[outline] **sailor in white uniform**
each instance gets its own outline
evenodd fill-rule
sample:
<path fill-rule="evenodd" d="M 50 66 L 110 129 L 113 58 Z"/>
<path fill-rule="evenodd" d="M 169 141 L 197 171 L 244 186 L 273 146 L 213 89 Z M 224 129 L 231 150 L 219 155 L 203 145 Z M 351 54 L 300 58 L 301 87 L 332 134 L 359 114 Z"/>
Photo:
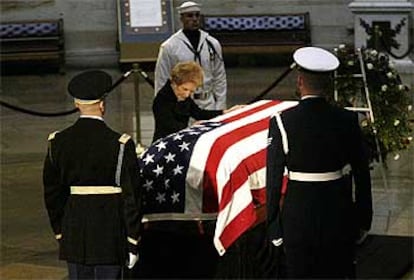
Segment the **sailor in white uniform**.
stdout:
<path fill-rule="evenodd" d="M 194 100 L 199 107 L 203 109 L 214 110 L 221 110 L 226 109 L 227 83 L 221 45 L 216 39 L 200 28 L 200 4 L 190 1 L 186 1 L 177 8 L 183 27 L 161 44 L 155 68 L 155 95 L 163 87 L 170 77 L 171 70 L 178 62 L 189 61 L 196 61 L 203 68 L 204 74 L 204 81 L 203 86 L 198 89 L 193 96 Z"/>

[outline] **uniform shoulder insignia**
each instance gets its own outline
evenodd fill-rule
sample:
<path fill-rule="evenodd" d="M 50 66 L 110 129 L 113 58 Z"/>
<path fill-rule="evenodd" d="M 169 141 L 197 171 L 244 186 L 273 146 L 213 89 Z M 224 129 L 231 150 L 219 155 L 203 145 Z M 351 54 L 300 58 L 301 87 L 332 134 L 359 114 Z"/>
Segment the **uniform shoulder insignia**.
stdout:
<path fill-rule="evenodd" d="M 131 136 L 125 133 L 124 134 L 123 133 L 119 139 L 118 139 L 120 143 L 126 144 L 131 137 Z"/>
<path fill-rule="evenodd" d="M 55 132 L 49 134 L 48 139 L 48 141 L 50 141 L 54 139 L 56 135 L 59 131 L 55 131 Z"/>

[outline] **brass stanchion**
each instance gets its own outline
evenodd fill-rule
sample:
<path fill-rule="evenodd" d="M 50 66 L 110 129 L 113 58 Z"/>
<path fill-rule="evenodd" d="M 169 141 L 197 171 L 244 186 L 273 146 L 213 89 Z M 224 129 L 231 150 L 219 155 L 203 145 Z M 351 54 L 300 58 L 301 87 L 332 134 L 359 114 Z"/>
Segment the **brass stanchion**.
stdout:
<path fill-rule="evenodd" d="M 139 85 L 139 81 L 140 77 L 139 70 L 139 63 L 135 63 L 131 66 L 133 66 L 134 74 L 134 89 L 135 109 L 135 121 L 136 137 L 136 141 L 137 145 L 140 145 L 141 141 L 141 131 L 140 110 L 140 106 Z"/>

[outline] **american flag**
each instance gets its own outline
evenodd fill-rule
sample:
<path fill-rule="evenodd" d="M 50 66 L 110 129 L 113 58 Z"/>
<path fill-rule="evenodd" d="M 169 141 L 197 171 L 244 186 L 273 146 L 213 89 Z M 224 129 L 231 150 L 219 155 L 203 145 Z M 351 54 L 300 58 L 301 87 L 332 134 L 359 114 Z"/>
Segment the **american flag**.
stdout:
<path fill-rule="evenodd" d="M 255 205 L 264 205 L 266 201 L 265 178 L 266 153 L 269 117 L 277 111 L 282 111 L 296 105 L 296 101 L 280 101 L 262 100 L 226 114 L 187 128 L 156 141 L 140 156 L 140 168 L 144 191 L 144 215 L 143 222 L 162 220 L 202 220 L 217 219 L 214 240 L 214 244 L 219 254 L 223 255 L 228 247 L 243 233 L 255 223 L 256 218 Z"/>

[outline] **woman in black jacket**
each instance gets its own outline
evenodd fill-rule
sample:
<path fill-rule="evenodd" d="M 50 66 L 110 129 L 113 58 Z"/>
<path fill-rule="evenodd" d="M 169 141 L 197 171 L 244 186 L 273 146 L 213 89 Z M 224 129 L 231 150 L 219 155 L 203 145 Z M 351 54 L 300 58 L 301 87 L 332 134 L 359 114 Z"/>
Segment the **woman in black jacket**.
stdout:
<path fill-rule="evenodd" d="M 152 108 L 155 120 L 155 126 L 153 142 L 170 134 L 178 131 L 187 127 L 189 123 L 190 117 L 196 120 L 206 120 L 241 107 L 238 105 L 226 110 L 204 110 L 198 107 L 191 97 L 197 88 L 202 85 L 203 79 L 203 71 L 199 64 L 192 61 L 178 63 L 172 70 L 170 79 L 157 94 L 154 100 Z"/>

